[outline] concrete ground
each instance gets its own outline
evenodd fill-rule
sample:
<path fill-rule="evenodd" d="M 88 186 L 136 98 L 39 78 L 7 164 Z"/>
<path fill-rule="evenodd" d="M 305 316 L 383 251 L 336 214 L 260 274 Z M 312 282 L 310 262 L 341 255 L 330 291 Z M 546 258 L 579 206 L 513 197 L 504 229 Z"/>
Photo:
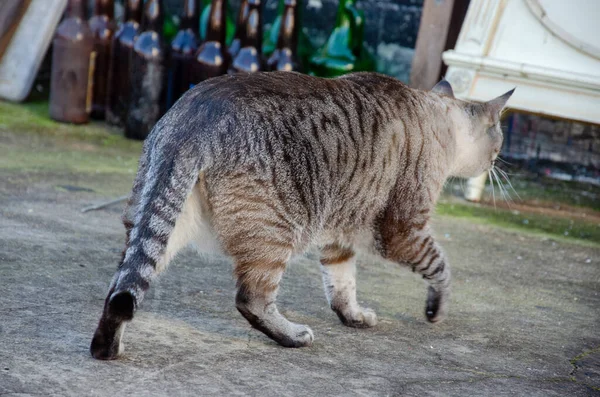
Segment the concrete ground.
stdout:
<path fill-rule="evenodd" d="M 312 254 L 292 264 L 285 275 L 279 299 L 280 310 L 293 321 L 311 325 L 316 339 L 312 348 L 283 349 L 249 326 L 234 307 L 234 283 L 229 262 L 221 258 L 202 258 L 186 250 L 152 288 L 125 335 L 125 353 L 119 360 L 108 362 L 93 360 L 87 350 L 123 245 L 124 231 L 119 220 L 121 205 L 82 214 L 80 208 L 128 192 L 133 172 L 93 172 L 87 167 L 78 168 L 74 159 L 97 154 L 86 146 L 70 145 L 67 151 L 56 149 L 68 167 L 17 165 L 0 160 L 0 396 L 52 395 L 59 396 L 219 396 L 224 395 L 255 396 L 577 396 L 600 395 L 600 246 L 583 246 L 445 217 L 435 219 L 436 232 L 450 259 L 454 277 L 452 302 L 449 317 L 443 324 L 429 325 L 424 319 L 425 285 L 406 269 L 363 256 L 358 269 L 359 301 L 377 311 L 380 322 L 374 329 L 358 330 L 344 327 L 328 307 L 321 286 L 319 266 Z M 44 160 L 56 143 L 1 132 L 0 153 L 6 158 L 35 146 Z M 108 156 L 118 168 L 121 160 Z"/>

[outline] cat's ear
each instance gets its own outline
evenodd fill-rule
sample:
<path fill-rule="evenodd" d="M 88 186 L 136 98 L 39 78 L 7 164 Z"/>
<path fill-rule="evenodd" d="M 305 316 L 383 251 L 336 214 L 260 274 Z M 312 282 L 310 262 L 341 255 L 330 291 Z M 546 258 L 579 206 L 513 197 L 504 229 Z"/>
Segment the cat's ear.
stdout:
<path fill-rule="evenodd" d="M 498 97 L 490 101 L 489 101 L 484 104 L 486 110 L 488 114 L 494 118 L 498 118 L 497 117 L 505 106 L 511 96 L 514 92 L 516 88 L 513 89 Z"/>
<path fill-rule="evenodd" d="M 452 98 L 454 98 L 454 94 L 452 88 L 450 84 L 447 80 L 443 79 L 435 85 L 431 90 L 433 92 L 442 95 L 448 96 Z"/>

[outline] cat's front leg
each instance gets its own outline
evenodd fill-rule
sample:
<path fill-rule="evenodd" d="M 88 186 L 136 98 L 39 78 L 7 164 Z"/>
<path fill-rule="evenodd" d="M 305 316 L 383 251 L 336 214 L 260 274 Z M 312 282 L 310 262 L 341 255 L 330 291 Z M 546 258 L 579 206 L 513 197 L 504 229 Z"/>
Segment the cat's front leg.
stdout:
<path fill-rule="evenodd" d="M 377 324 L 377 318 L 375 313 L 372 309 L 363 308 L 358 304 L 356 296 L 356 259 L 355 252 L 350 248 L 345 248 L 335 244 L 325 246 L 322 252 L 321 258 L 323 281 L 326 295 L 331 308 L 346 326 L 361 328 L 371 327 Z"/>
<path fill-rule="evenodd" d="M 434 239 L 426 223 L 407 225 L 392 236 L 386 236 L 383 241 L 384 249 L 384 256 L 388 259 L 404 264 L 408 264 L 414 272 L 418 273 L 429 283 L 425 313 L 428 320 L 433 323 L 440 322 L 446 317 L 450 291 L 450 267 L 441 248 Z"/>

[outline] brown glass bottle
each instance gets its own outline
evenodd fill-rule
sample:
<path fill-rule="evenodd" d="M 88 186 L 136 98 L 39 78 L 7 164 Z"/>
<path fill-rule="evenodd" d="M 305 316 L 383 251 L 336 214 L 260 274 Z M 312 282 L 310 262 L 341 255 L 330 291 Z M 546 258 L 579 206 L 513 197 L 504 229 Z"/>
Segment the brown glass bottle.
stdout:
<path fill-rule="evenodd" d="M 199 40 L 199 27 L 200 7 L 199 0 L 185 0 L 184 8 L 184 12 L 181 19 L 180 29 L 171 44 L 171 48 L 169 64 L 169 73 L 166 106 L 168 110 L 177 99 L 190 88 L 194 81 L 193 70 L 193 65 L 195 61 L 195 55 L 198 48 Z"/>
<path fill-rule="evenodd" d="M 162 36 L 163 22 L 164 18 L 162 0 L 147 0 L 144 10 L 142 31 L 135 42 L 133 51 L 130 78 L 130 94 L 125 129 L 125 136 L 134 139 L 145 139 L 164 111 L 165 71 L 165 54 L 166 46 Z"/>
<path fill-rule="evenodd" d="M 298 41 L 298 25 L 299 21 L 298 16 L 299 7 L 297 5 L 297 0 L 285 0 L 281 23 L 277 43 L 277 47 L 267 62 L 267 69 L 270 71 L 301 71 L 301 66 L 297 55 Z"/>
<path fill-rule="evenodd" d="M 230 55 L 231 59 L 235 58 L 241 48 L 241 45 L 244 39 L 247 18 L 249 13 L 249 5 L 248 0 L 241 0 L 237 20 L 234 38 L 233 39 L 228 50 Z"/>
<path fill-rule="evenodd" d="M 134 43 L 139 34 L 143 8 L 143 0 L 127 0 L 124 18 L 125 22 L 115 34 L 112 41 L 109 68 L 107 89 L 106 108 L 106 119 L 108 123 L 120 126 L 124 125 L 127 109 L 129 97 L 130 83 L 129 79 Z"/>
<path fill-rule="evenodd" d="M 91 107 L 92 77 L 94 61 L 94 41 L 85 16 L 85 0 L 69 0 L 65 17 L 57 29 L 53 44 L 53 48 L 49 110 L 51 118 L 58 121 L 74 123 L 84 123 L 88 121 Z"/>
<path fill-rule="evenodd" d="M 105 111 L 109 69 L 111 45 L 116 26 L 114 22 L 114 0 L 95 0 L 93 14 L 89 21 L 89 26 L 94 36 L 94 48 L 96 53 L 96 57 L 94 75 L 94 88 L 92 94 L 92 110 L 91 114 L 92 118 L 100 119 L 104 119 L 105 115 Z"/>
<path fill-rule="evenodd" d="M 207 31 L 206 41 L 201 45 L 196 54 L 194 69 L 195 75 L 195 82 L 196 84 L 209 78 L 218 76 L 226 73 L 231 62 L 231 59 L 226 47 L 226 26 L 227 4 L 227 0 L 212 0 Z"/>
<path fill-rule="evenodd" d="M 241 47 L 237 55 L 233 59 L 231 67 L 229 69 L 229 73 L 244 72 L 255 72 L 264 69 L 262 59 L 262 13 L 260 0 L 248 0 L 249 10 L 241 43 Z"/>

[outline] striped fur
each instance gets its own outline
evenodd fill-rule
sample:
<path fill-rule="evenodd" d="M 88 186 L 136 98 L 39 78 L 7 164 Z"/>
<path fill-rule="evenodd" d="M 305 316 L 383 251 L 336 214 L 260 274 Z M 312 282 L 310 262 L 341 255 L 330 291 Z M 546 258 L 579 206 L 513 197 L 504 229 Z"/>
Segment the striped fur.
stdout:
<path fill-rule="evenodd" d="M 370 236 L 374 248 L 384 257 L 409 266 L 429 283 L 426 317 L 433 323 L 442 319 L 446 311 L 451 271 L 444 255 L 430 233 L 429 218 L 447 176 L 473 176 L 490 168 L 500 148 L 502 137 L 497 118 L 510 93 L 486 104 L 471 104 L 454 99 L 446 83 L 430 92 L 412 90 L 393 78 L 371 73 L 359 73 L 329 80 L 286 72 L 227 75 L 203 82 L 183 96 L 157 124 L 146 141 L 129 203 L 123 219 L 126 229 L 126 247 L 121 264 L 111 284 L 100 322 L 90 348 L 95 358 L 112 359 L 118 355 L 125 321 L 131 320 L 151 282 L 179 249 L 191 242 L 202 251 L 224 253 L 234 260 L 238 291 L 235 304 L 242 315 L 256 328 L 286 347 L 310 346 L 314 335 L 307 326 L 291 323 L 278 312 L 275 302 L 279 282 L 289 259 L 314 245 L 323 246 L 322 263 L 323 280 L 330 305 L 346 325 L 358 327 L 374 326 L 376 314 L 359 306 L 356 299 L 355 248 L 364 235 Z"/>

